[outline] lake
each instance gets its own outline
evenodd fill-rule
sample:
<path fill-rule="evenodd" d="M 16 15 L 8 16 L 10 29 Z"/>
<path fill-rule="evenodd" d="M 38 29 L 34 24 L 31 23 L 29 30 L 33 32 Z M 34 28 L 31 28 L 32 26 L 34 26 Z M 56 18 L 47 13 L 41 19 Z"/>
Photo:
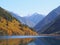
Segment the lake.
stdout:
<path fill-rule="evenodd" d="M 60 45 L 60 36 L 0 36 L 0 45 Z"/>

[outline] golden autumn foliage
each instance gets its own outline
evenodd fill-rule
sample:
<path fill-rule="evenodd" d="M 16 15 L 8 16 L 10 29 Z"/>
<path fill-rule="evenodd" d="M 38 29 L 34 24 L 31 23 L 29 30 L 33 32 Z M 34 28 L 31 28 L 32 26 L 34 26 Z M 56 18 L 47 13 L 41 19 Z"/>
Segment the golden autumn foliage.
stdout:
<path fill-rule="evenodd" d="M 23 25 L 16 20 L 15 19 L 11 21 L 7 21 L 5 18 L 1 17 L 0 20 L 0 36 L 10 36 L 17 35 L 15 36 L 19 35 L 17 36 L 24 35 L 32 35 L 30 36 L 35 35 L 39 35 L 37 33 L 32 30 L 28 27 L 24 25 Z M 32 40 L 34 39 L 27 38 L 25 39 L 13 39 L 5 40 L 7 39 L 3 40 L 0 40 L 0 44 L 3 45 L 15 45 L 24 44 L 22 45 L 26 44 Z"/>
<path fill-rule="evenodd" d="M 36 32 L 27 27 L 28 26 L 23 25 L 16 20 L 15 19 L 11 21 L 8 21 L 2 17 L 1 16 L 0 23 L 0 34 L 1 32 L 1 31 L 5 31 L 6 32 L 6 35 L 10 36 L 15 35 L 38 35 Z M 4 34 L 4 35 L 5 35 L 5 34 Z"/>

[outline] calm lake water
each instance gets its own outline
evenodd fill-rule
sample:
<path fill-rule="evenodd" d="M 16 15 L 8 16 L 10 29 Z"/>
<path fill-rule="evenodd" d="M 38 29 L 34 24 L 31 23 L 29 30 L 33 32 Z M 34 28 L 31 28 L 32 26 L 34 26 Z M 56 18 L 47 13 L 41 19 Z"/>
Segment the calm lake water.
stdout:
<path fill-rule="evenodd" d="M 3 44 L 6 45 L 10 45 L 8 44 L 12 45 L 14 44 L 12 43 L 17 43 L 15 44 L 14 45 L 19 44 L 17 45 L 60 45 L 60 36 L 0 36 L 0 44 L 3 45 Z M 19 42 L 20 43 L 18 43 L 18 42 Z"/>

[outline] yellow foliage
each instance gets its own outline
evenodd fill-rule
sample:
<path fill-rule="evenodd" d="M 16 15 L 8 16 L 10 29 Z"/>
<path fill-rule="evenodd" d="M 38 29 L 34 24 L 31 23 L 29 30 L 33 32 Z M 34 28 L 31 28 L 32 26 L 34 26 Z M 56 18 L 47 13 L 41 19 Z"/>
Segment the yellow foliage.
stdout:
<path fill-rule="evenodd" d="M 9 21 L 5 20 L 7 19 L 1 18 L 0 25 L 0 29 L 7 31 L 8 35 L 11 35 L 9 36 L 13 35 L 13 31 L 16 35 L 39 35 L 37 33 L 33 31 L 29 28 L 25 26 L 24 26 L 20 23 L 14 19 L 15 20 Z M 23 27 L 20 26 L 21 24 L 22 26 Z"/>
<path fill-rule="evenodd" d="M 1 17 L 1 20 L 0 20 L 0 31 L 2 30 L 4 32 L 4 36 L 8 35 L 8 36 L 17 35 L 20 36 L 20 35 L 39 35 L 36 32 L 33 31 L 29 28 L 27 26 L 25 26 L 18 22 L 17 20 L 14 19 L 12 21 L 8 21 L 2 17 Z M 6 39 L 1 42 L 0 42 L 0 45 L 19 45 L 19 44 L 23 44 L 23 45 L 31 41 L 31 40 L 33 40 L 33 39 L 27 38 L 27 39 L 9 39 L 9 40 L 6 40 Z M 0 33 L 2 35 L 1 32 Z M 6 34 L 5 34 L 6 33 Z M 0 41 L 1 41 L 1 40 Z"/>

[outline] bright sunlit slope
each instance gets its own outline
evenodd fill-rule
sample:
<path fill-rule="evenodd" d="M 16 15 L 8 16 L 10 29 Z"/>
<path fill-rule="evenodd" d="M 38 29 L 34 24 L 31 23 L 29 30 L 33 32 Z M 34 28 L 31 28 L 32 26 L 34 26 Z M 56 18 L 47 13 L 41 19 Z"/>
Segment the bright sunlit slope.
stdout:
<path fill-rule="evenodd" d="M 15 18 L 7 11 L 4 9 L 0 7 L 0 36 L 14 36 L 12 35 L 18 36 L 19 34 L 19 36 L 23 35 L 21 36 L 26 35 L 33 35 L 31 36 L 35 35 L 39 35 L 34 31 L 32 30 L 34 29 L 32 29 L 27 26 L 22 24 Z M 11 45 L 15 45 L 16 43 L 16 45 L 20 44 L 24 43 L 23 44 L 25 44 L 31 41 L 32 40 L 34 39 L 27 39 L 29 38 L 25 39 L 21 40 L 23 39 L 9 39 L 7 44 L 6 41 L 7 40 L 1 40 L 0 38 L 0 45 L 8 45 L 6 44 Z M 22 43 L 20 42 L 22 41 Z"/>

